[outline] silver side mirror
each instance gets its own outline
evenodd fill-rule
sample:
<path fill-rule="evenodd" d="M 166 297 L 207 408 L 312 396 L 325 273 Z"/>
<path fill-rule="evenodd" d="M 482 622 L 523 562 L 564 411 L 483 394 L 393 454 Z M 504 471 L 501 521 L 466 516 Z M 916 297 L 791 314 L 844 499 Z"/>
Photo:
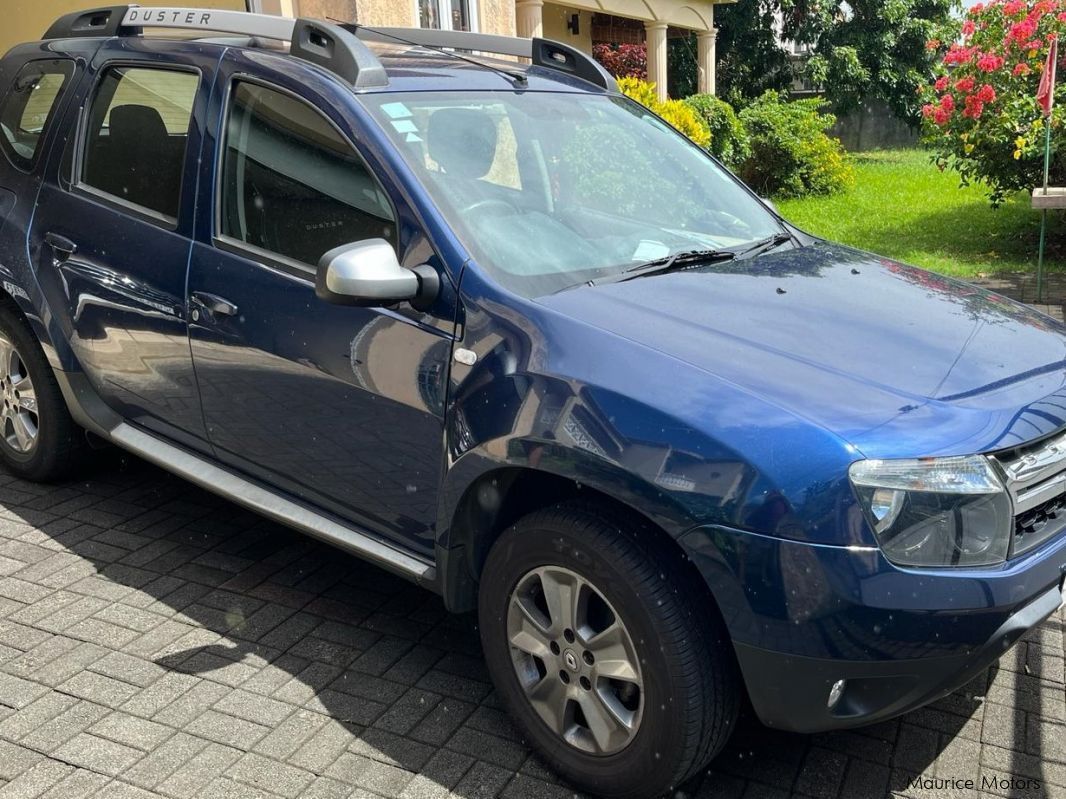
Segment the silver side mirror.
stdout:
<path fill-rule="evenodd" d="M 375 238 L 340 246 L 325 253 L 319 261 L 316 277 L 316 293 L 319 298 L 335 304 L 367 306 L 382 306 L 407 301 L 420 308 L 428 307 L 439 293 L 439 276 L 435 270 L 425 265 L 410 270 L 401 266 L 392 245 L 383 239 Z"/>

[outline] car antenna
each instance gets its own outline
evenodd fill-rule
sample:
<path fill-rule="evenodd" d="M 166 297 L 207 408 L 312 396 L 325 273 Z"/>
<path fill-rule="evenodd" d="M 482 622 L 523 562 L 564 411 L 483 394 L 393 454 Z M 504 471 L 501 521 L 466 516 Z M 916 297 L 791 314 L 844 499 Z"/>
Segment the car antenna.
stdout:
<path fill-rule="evenodd" d="M 441 46 L 419 43 L 385 31 L 357 23 L 350 23 L 327 17 L 328 21 L 336 23 L 349 29 L 354 34 L 359 29 L 363 29 L 375 35 L 391 39 L 404 44 L 427 49 L 473 64 L 482 68 L 487 69 L 521 84 L 526 84 L 528 79 L 525 73 L 492 65 Z"/>

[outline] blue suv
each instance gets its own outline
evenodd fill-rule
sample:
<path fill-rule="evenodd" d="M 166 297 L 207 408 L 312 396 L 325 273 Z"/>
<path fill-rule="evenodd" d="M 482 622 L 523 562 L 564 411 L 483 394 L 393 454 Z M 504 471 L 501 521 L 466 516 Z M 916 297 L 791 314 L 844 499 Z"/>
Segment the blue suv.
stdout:
<path fill-rule="evenodd" d="M 0 397 L 0 458 L 24 479 L 54 480 L 82 461 L 92 441 L 107 441 L 267 516 L 334 544 L 439 593 L 453 612 L 478 611 L 485 657 L 500 695 L 529 742 L 574 786 L 609 797 L 654 797 L 703 769 L 726 742 L 745 696 L 766 725 L 805 733 L 874 723 L 929 703 L 967 681 L 1062 605 L 1066 539 L 1066 329 L 1051 319 L 991 293 L 803 234 L 664 121 L 619 95 L 612 79 L 586 55 L 558 43 L 449 32 L 383 29 L 217 11 L 119 6 L 71 14 L 0 61 Z M 181 37 L 148 37 L 143 29 L 181 29 Z"/>

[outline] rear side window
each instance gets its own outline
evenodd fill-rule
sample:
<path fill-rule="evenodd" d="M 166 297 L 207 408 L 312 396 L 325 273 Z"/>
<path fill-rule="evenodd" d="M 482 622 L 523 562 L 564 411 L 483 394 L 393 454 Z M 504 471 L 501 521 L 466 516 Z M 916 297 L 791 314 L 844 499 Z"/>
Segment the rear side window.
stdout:
<path fill-rule="evenodd" d="M 251 83 L 237 82 L 232 93 L 223 154 L 221 189 L 220 233 L 225 237 L 314 267 L 325 252 L 339 245 L 380 237 L 395 243 L 395 217 L 388 198 L 353 147 L 322 114 L 304 102 L 282 92 Z"/>
<path fill-rule="evenodd" d="M 0 144 L 11 159 L 22 168 L 31 168 L 36 158 L 40 142 L 54 113 L 64 88 L 74 69 L 72 62 L 64 60 L 31 61 L 20 70 L 0 110 Z"/>
<path fill-rule="evenodd" d="M 104 73 L 90 108 L 83 152 L 82 184 L 152 212 L 172 221 L 177 217 L 188 136 L 199 79 L 197 74 L 180 71 L 113 66 Z"/>

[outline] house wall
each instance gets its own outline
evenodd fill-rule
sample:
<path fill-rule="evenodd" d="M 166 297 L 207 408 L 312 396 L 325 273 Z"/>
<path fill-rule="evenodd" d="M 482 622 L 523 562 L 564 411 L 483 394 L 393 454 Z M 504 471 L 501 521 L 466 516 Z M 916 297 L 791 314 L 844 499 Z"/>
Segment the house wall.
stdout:
<path fill-rule="evenodd" d="M 591 36 L 592 22 L 592 12 L 554 4 L 546 3 L 543 7 L 543 34 L 545 38 L 554 40 L 564 43 L 591 54 L 592 50 L 592 40 Z M 577 36 L 571 33 L 567 25 L 573 14 L 579 14 L 579 32 Z"/>
<path fill-rule="evenodd" d="M 4 53 L 16 44 L 38 40 L 55 20 L 69 12 L 108 5 L 110 0 L 1 0 L 3 8 L 3 25 L 0 29 L 0 53 Z M 145 6 L 185 6 L 237 10 L 245 10 L 245 0 L 138 0 L 139 4 Z"/>
<path fill-rule="evenodd" d="M 295 12 L 307 17 L 328 18 L 359 22 L 371 26 L 417 27 L 418 22 L 416 16 L 416 0 L 297 0 L 293 0 Z M 514 0 L 477 0 L 477 10 L 479 31 L 485 33 L 515 35 L 515 13 Z"/>

